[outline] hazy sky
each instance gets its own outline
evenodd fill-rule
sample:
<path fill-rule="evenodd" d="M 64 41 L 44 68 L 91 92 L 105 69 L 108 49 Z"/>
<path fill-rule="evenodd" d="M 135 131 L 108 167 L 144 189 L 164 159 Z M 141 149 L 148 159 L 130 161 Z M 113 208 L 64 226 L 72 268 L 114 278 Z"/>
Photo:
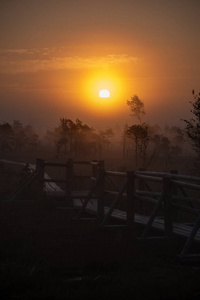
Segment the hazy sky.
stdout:
<path fill-rule="evenodd" d="M 89 125 L 102 129 L 131 122 L 130 113 L 125 101 L 136 93 L 145 104 L 146 116 L 145 121 L 155 124 L 168 125 L 181 124 L 180 119 L 187 117 L 190 108 L 189 102 L 192 98 L 192 88 L 200 93 L 200 0 L 101 0 L 0 0 L 0 122 L 16 120 L 21 120 L 25 126 L 28 122 L 36 127 L 48 128 L 57 125 L 60 117 L 70 118 L 74 120 L 78 118 Z M 111 97 L 104 101 L 98 97 L 99 89 L 110 89 Z"/>

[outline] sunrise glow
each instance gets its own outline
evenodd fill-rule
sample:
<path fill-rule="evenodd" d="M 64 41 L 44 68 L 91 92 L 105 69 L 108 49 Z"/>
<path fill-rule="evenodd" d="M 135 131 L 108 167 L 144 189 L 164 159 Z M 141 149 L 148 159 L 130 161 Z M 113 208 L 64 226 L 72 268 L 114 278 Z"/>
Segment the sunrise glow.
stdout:
<path fill-rule="evenodd" d="M 126 103 L 124 100 L 125 93 L 125 89 L 123 83 L 121 79 L 122 73 L 119 73 L 115 70 L 109 70 L 103 71 L 97 70 L 93 72 L 89 72 L 87 76 L 82 80 L 81 91 L 82 89 L 82 94 L 84 101 L 81 101 L 81 105 L 83 110 L 90 114 L 99 118 L 107 116 L 116 116 L 122 112 L 125 105 L 126 107 Z"/>
<path fill-rule="evenodd" d="M 108 90 L 102 89 L 104 90 L 100 90 L 99 95 L 99 97 L 104 98 L 109 98 L 110 96 L 110 92 Z"/>
<path fill-rule="evenodd" d="M 145 122 L 158 124 L 162 127 L 171 122 L 183 124 L 182 120 L 190 111 L 187 107 L 191 89 L 199 92 L 200 62 L 199 58 L 200 40 L 198 32 L 200 21 L 199 15 L 200 1 L 182 1 L 180 10 L 180 1 L 174 0 L 172 6 L 170 1 L 131 1 L 127 0 L 105 1 L 28 1 L 27 5 L 18 4 L 25 1 L 15 0 L 11 1 L 0 1 L 1 38 L 0 53 L 0 70 L 1 82 L 0 95 L 1 103 L 0 118 L 2 122 L 9 120 L 19 120 L 23 123 L 33 122 L 34 126 L 53 127 L 60 116 L 76 120 L 77 118 L 96 127 L 118 125 L 122 127 L 126 123 L 137 122 L 131 116 L 127 102 L 133 95 L 137 95 L 145 103 Z M 111 95 L 103 94 L 102 90 L 107 90 Z M 9 22 L 13 20 L 14 26 Z"/>

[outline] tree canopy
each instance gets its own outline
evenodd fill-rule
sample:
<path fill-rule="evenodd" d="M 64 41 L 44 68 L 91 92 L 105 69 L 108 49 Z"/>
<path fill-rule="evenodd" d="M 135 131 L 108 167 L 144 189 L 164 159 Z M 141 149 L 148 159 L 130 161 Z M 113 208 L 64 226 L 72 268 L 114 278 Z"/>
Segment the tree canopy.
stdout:
<path fill-rule="evenodd" d="M 131 97 L 131 100 L 127 100 L 127 105 L 129 106 L 132 113 L 131 116 L 136 117 L 138 120 L 140 124 L 142 122 L 142 118 L 145 114 L 144 108 L 144 104 L 140 98 L 136 95 L 135 95 Z"/>
<path fill-rule="evenodd" d="M 192 146 L 195 151 L 200 155 L 200 93 L 198 94 L 196 94 L 194 90 L 192 91 L 193 97 L 193 101 L 190 101 L 191 106 L 192 104 L 192 109 L 190 110 L 193 115 L 193 117 L 189 120 L 184 119 L 183 121 L 187 124 L 186 125 L 185 130 L 187 135 L 191 141 Z"/>

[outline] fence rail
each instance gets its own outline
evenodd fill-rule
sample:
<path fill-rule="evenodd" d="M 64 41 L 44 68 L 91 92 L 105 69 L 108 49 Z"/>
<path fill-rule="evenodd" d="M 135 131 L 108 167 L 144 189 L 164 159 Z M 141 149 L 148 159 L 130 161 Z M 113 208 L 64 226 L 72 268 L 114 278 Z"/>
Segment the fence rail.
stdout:
<path fill-rule="evenodd" d="M 80 203 L 76 219 L 82 219 L 83 213 L 87 211 L 89 204 L 95 211 L 99 226 L 105 226 L 110 223 L 113 216 L 121 216 L 125 221 L 125 226 L 132 226 L 137 222 L 144 225 L 144 229 L 141 236 L 142 239 L 147 238 L 153 227 L 163 231 L 166 238 L 170 238 L 175 235 L 187 236 L 186 242 L 181 252 L 181 256 L 185 256 L 188 252 L 193 242 L 196 241 L 200 242 L 200 233 L 198 232 L 200 224 L 200 178 L 191 176 L 181 175 L 174 171 L 170 173 L 143 171 L 145 170 L 123 172 L 107 171 L 105 169 L 103 161 L 74 161 L 70 159 L 65 163 L 49 163 L 37 158 L 35 172 L 20 186 L 12 197 L 12 201 L 16 199 L 23 190 L 29 186 L 33 180 L 37 180 L 38 196 L 40 200 L 49 191 L 47 185 L 51 183 L 62 183 L 65 187 L 64 193 L 60 188 L 59 192 L 65 199 L 66 206 L 73 207 L 74 199 Z M 75 181 L 74 168 L 75 165 L 82 165 L 91 166 L 91 174 L 87 176 L 78 174 L 78 178 L 86 178 L 90 180 L 91 184 L 87 191 L 81 192 L 73 189 L 74 179 Z M 65 168 L 65 179 L 50 178 L 45 175 L 47 167 L 60 168 Z M 184 219 L 184 215 L 181 216 L 182 220 L 178 220 L 182 212 L 190 215 L 191 223 Z M 120 204 L 123 208 L 119 209 Z"/>

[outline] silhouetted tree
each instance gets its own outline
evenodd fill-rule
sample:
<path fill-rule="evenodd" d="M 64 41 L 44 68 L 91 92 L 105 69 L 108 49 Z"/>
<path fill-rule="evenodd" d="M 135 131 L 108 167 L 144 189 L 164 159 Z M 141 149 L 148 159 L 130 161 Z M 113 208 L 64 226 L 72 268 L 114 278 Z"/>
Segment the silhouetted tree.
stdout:
<path fill-rule="evenodd" d="M 133 125 L 129 127 L 128 128 L 126 132 L 127 136 L 135 141 L 135 166 L 136 170 L 138 166 L 138 161 L 139 155 L 142 160 L 143 167 L 145 166 L 146 162 L 146 158 L 147 148 L 150 136 L 149 135 L 148 125 L 145 123 L 144 123 L 140 125 Z"/>
<path fill-rule="evenodd" d="M 139 123 L 140 124 L 134 124 L 127 129 L 125 134 L 135 142 L 135 167 L 137 170 L 139 155 L 142 159 L 143 161 L 142 163 L 144 167 L 146 160 L 146 152 L 149 139 L 148 125 L 146 123 L 142 123 L 142 119 L 145 114 L 144 108 L 144 104 L 140 98 L 136 95 L 135 95 L 130 99 L 132 100 L 127 100 L 127 105 L 129 106 L 132 113 L 130 114 L 135 118 L 136 118 Z"/>
<path fill-rule="evenodd" d="M 22 150 L 22 149 L 25 145 L 27 141 L 27 137 L 24 131 L 24 129 L 21 122 L 18 120 L 14 120 L 12 125 L 12 129 L 14 134 L 13 141 L 14 139 L 14 146 L 15 150 Z"/>
<path fill-rule="evenodd" d="M 78 119 L 77 119 L 75 123 L 73 124 L 75 125 L 74 130 L 74 153 L 75 157 L 79 154 L 84 154 L 88 148 L 89 142 L 90 144 L 91 134 L 93 130 L 94 129 L 89 127 L 89 126 Z"/>
<path fill-rule="evenodd" d="M 190 101 L 191 106 L 192 104 L 192 109 L 189 111 L 193 114 L 193 118 L 192 118 L 189 120 L 184 119 L 183 121 L 187 124 L 186 125 L 185 131 L 187 135 L 191 141 L 192 146 L 200 158 L 200 93 L 198 94 L 196 94 L 194 90 L 192 91 L 193 97 L 193 101 Z"/>
<path fill-rule="evenodd" d="M 3 151 L 7 150 L 11 150 L 13 145 L 13 138 L 14 134 L 12 128 L 12 126 L 8 123 L 2 123 L 4 124 L 0 124 L 0 138 L 1 150 Z"/>
<path fill-rule="evenodd" d="M 108 148 L 110 144 L 110 140 L 109 140 L 114 134 L 112 129 L 110 128 L 109 128 L 105 130 L 99 130 L 99 149 L 100 153 L 99 157 L 101 160 L 103 148 L 103 144 L 104 146 L 105 144 L 108 152 Z"/>
<path fill-rule="evenodd" d="M 25 125 L 24 132 L 26 136 L 26 142 L 27 146 L 28 146 L 33 150 L 34 150 L 38 147 L 39 143 L 39 137 L 36 133 L 31 125 L 27 125 L 26 127 Z"/>
<path fill-rule="evenodd" d="M 87 147 L 87 144 L 89 144 L 91 136 L 91 132 L 94 130 L 87 125 L 88 124 L 83 124 L 83 122 L 78 119 L 74 122 L 70 119 L 62 118 L 60 118 L 60 123 L 57 129 L 56 130 L 58 138 L 57 137 L 56 145 L 57 151 L 57 155 L 59 154 L 62 148 L 64 149 L 64 153 L 66 154 L 68 149 L 69 155 L 70 157 L 77 156 L 77 155 L 80 151 L 84 152 Z"/>
<path fill-rule="evenodd" d="M 47 146 L 51 147 L 49 146 L 54 146 L 54 143 L 55 145 L 57 139 L 56 130 L 53 131 L 47 130 L 44 136 L 44 140 L 46 141 L 47 145 Z"/>
<path fill-rule="evenodd" d="M 67 151 L 67 147 L 69 140 L 69 135 L 70 135 L 69 131 L 70 131 L 69 127 L 72 122 L 70 119 L 62 118 L 60 118 L 60 122 L 58 128 L 55 129 L 55 133 L 56 132 L 58 136 L 58 140 L 56 142 L 57 154 L 58 156 L 62 148 L 64 149 L 64 151 L 65 155 Z"/>
<path fill-rule="evenodd" d="M 123 155 L 123 159 L 125 159 L 128 155 L 128 148 L 127 144 L 130 144 L 126 141 L 129 140 L 127 135 L 128 125 L 129 124 L 125 124 L 123 129 L 122 138 L 122 147 L 123 151 L 122 149 Z"/>
<path fill-rule="evenodd" d="M 142 119 L 142 118 L 145 114 L 144 108 L 144 104 L 140 98 L 136 95 L 135 94 L 132 98 L 131 96 L 131 100 L 127 100 L 127 105 L 129 106 L 132 113 L 131 116 L 136 117 L 141 125 Z"/>

